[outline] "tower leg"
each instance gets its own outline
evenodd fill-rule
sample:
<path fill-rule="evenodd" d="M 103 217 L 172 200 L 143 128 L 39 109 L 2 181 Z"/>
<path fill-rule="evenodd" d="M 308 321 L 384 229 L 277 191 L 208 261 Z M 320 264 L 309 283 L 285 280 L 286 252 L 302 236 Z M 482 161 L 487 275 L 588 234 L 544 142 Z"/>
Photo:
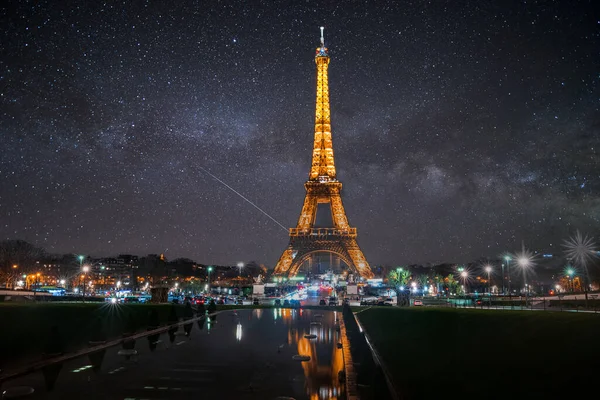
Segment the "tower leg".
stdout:
<path fill-rule="evenodd" d="M 356 239 L 352 238 L 345 241 L 346 250 L 353 262 L 353 267 L 357 270 L 361 277 L 368 279 L 373 278 L 374 275 L 364 255 L 358 245 Z"/>
<path fill-rule="evenodd" d="M 276 265 L 274 272 L 277 275 L 287 274 L 292 264 L 293 258 L 293 252 L 294 250 L 290 244 L 284 251 Z"/>

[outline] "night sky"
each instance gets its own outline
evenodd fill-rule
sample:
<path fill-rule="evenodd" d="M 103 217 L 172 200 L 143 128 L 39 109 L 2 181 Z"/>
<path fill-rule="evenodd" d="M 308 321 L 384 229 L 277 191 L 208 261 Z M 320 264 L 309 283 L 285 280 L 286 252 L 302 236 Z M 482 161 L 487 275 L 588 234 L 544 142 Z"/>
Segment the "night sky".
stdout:
<path fill-rule="evenodd" d="M 365 2 L 317 1 L 126 1 L 122 2 L 2 1 L 0 25 L 0 238 L 29 240 L 51 252 L 72 252 L 102 256 L 164 252 L 167 258 L 188 257 L 204 263 L 228 264 L 253 260 L 273 267 L 289 241 L 285 230 L 206 173 L 206 169 L 252 201 L 286 227 L 295 227 L 302 205 L 311 160 L 316 76 L 314 57 L 322 24 L 331 59 L 329 74 L 333 140 L 338 178 L 344 184 L 343 200 L 350 223 L 358 228 L 358 241 L 371 265 L 466 261 L 520 249 L 522 240 L 532 250 L 562 252 L 561 242 L 577 229 L 592 235 L 600 234 L 600 94 L 600 21 L 591 1 L 376 1 Z"/>

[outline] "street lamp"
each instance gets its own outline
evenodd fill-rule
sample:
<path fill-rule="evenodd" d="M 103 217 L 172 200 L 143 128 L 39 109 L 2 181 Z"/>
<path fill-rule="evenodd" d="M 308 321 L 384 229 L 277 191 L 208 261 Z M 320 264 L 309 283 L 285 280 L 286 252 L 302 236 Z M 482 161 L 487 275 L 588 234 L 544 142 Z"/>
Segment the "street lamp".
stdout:
<path fill-rule="evenodd" d="M 237 266 L 239 270 L 239 277 L 238 275 L 239 281 L 239 294 L 240 296 L 242 291 L 241 282 L 241 271 L 244 266 L 244 264 L 243 262 L 239 262 L 238 261 Z"/>
<path fill-rule="evenodd" d="M 567 274 L 569 278 L 571 286 L 571 292 L 574 292 L 574 283 L 573 278 L 575 274 L 575 272 L 573 268 L 569 268 L 568 270 L 567 268 Z"/>
<path fill-rule="evenodd" d="M 489 265 L 488 264 L 485 268 L 486 273 L 487 271 L 488 279 L 488 292 L 491 297 L 491 284 L 490 275 L 492 271 L 492 267 Z"/>
<path fill-rule="evenodd" d="M 526 282 L 526 271 L 531 265 L 531 259 L 525 255 L 522 255 L 517 258 L 517 262 L 518 266 L 522 269 L 523 274 L 524 284 L 526 291 L 526 296 L 529 296 L 529 287 Z"/>
<path fill-rule="evenodd" d="M 511 288 L 510 266 L 511 257 L 509 255 L 505 255 L 504 258 L 506 264 L 507 270 L 508 279 L 508 283 L 509 299 L 512 297 Z M 503 274 L 503 295 L 504 293 L 504 272 Z"/>
<path fill-rule="evenodd" d="M 210 293 L 210 275 L 213 269 L 212 266 L 207 267 L 208 276 L 207 289 L 209 295 Z"/>
<path fill-rule="evenodd" d="M 460 277 L 461 276 L 463 280 L 463 284 L 465 288 L 465 295 L 467 294 L 467 290 L 466 281 L 468 276 L 468 272 L 463 269 L 462 270 L 460 273 Z"/>
<path fill-rule="evenodd" d="M 82 267 L 82 271 L 84 272 L 83 279 L 83 301 L 85 301 L 86 283 L 87 274 L 89 271 L 89 265 L 88 267 L 87 265 Z M 83 256 L 79 256 L 80 260 L 84 259 L 83 258 Z"/>
<path fill-rule="evenodd" d="M 12 265 L 13 271 L 14 269 L 16 274 L 17 273 L 16 271 L 18 267 L 18 266 L 19 265 L 16 264 Z M 12 286 L 14 286 L 14 281 L 11 281 L 10 284 Z"/>

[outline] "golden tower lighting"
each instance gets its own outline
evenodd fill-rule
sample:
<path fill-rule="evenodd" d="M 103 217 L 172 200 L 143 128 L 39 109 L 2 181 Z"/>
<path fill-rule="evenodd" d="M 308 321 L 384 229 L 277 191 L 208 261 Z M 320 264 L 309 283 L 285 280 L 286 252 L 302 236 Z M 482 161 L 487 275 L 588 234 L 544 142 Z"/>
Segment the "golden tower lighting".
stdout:
<path fill-rule="evenodd" d="M 330 61 L 327 49 L 324 44 L 323 27 L 321 27 L 321 44 L 316 50 L 315 62 L 317 67 L 317 78 L 315 120 L 314 141 L 312 161 L 308 180 L 305 184 L 306 194 L 301 213 L 296 227 L 289 230 L 290 240 L 288 246 L 281 256 L 275 268 L 275 274 L 291 276 L 296 275 L 301 265 L 315 253 L 326 252 L 335 254 L 363 278 L 372 278 L 373 274 L 367 261 L 356 241 L 357 230 L 349 225 L 340 194 L 342 183 L 337 180 L 334 159 L 331 128 L 329 99 L 328 68 Z M 324 203 L 329 203 L 332 215 L 333 227 L 329 228 L 315 228 L 317 205 Z"/>

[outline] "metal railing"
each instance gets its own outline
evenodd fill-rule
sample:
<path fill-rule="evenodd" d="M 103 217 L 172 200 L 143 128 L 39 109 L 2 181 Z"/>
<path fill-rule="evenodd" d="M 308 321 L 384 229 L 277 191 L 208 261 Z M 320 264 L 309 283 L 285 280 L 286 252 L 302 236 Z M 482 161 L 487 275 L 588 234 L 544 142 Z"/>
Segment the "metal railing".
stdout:
<path fill-rule="evenodd" d="M 312 228 L 308 229 L 298 228 L 290 228 L 289 231 L 290 236 L 319 236 L 323 237 L 334 236 L 357 236 L 357 229 L 355 228 L 337 229 L 339 228 Z"/>
<path fill-rule="evenodd" d="M 486 297 L 457 297 L 434 299 L 429 299 L 425 297 L 417 299 L 422 300 L 424 306 L 431 306 L 455 308 L 495 310 L 532 311 L 558 311 L 571 312 L 594 313 L 600 313 L 600 303 L 596 302 L 594 298 L 590 298 L 588 307 L 585 307 L 585 301 L 581 300 L 563 299 L 559 297 L 553 299 L 519 296 L 514 296 L 511 300 L 506 300 L 490 299 Z"/>

